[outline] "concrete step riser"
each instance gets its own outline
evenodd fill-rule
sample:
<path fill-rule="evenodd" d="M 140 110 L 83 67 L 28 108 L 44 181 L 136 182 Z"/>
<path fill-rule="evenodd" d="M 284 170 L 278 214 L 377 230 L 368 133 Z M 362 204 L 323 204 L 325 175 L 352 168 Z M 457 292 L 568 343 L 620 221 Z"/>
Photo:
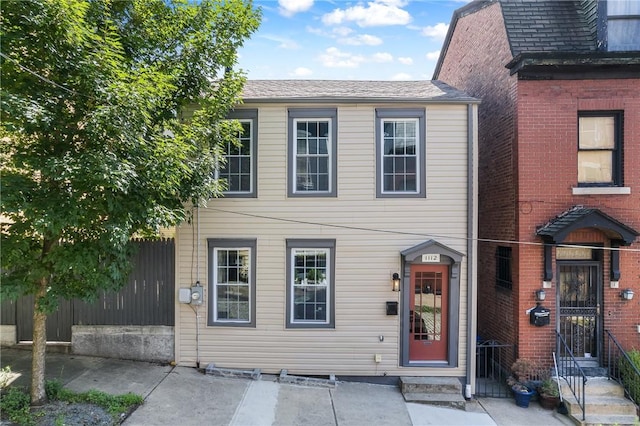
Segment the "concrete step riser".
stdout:
<path fill-rule="evenodd" d="M 591 403 L 587 402 L 585 411 L 586 415 L 635 415 L 636 409 L 634 405 L 629 402 L 629 404 L 621 403 L 617 404 L 613 403 L 599 404 L 601 403 Z M 572 414 L 582 413 L 577 403 L 570 403 L 565 401 L 565 403 L 569 409 Z"/>
<path fill-rule="evenodd" d="M 428 394 L 441 393 L 462 395 L 462 386 L 459 380 L 445 377 L 400 377 L 400 389 L 403 394 L 414 393 L 423 393 Z"/>
<path fill-rule="evenodd" d="M 606 380 L 597 381 L 593 379 L 588 381 L 585 387 L 585 394 L 588 399 L 591 396 L 607 396 L 624 397 L 624 389 L 620 385 L 615 382 Z M 572 395 L 568 385 L 561 382 L 561 388 L 564 395 Z"/>
<path fill-rule="evenodd" d="M 575 423 L 584 426 L 637 426 L 638 421 L 636 417 L 632 416 L 613 416 L 604 418 L 600 417 L 586 418 L 584 422 L 579 421 L 575 419 Z"/>
<path fill-rule="evenodd" d="M 588 401 L 590 398 L 607 397 L 615 397 L 624 398 L 624 389 L 619 388 L 613 389 L 600 389 L 594 390 L 587 388 L 585 390 L 585 396 Z M 561 389 L 564 397 L 568 399 L 572 398 L 574 396 L 568 386 L 563 386 Z"/>
<path fill-rule="evenodd" d="M 463 393 L 461 387 L 457 387 L 452 385 L 441 385 L 419 384 L 403 384 L 401 389 L 403 393 L 440 393 L 459 394 Z"/>

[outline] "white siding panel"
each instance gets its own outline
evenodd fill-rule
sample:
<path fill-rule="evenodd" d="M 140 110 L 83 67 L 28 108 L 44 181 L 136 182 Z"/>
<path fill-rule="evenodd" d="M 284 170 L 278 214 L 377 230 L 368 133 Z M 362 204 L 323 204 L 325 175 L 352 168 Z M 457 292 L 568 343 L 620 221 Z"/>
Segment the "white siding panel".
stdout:
<path fill-rule="evenodd" d="M 421 199 L 376 199 L 375 136 L 375 105 L 335 105 L 338 109 L 338 192 L 336 198 L 287 198 L 287 106 L 267 104 L 245 106 L 259 109 L 258 160 L 258 199 L 216 199 L 200 210 L 199 226 L 184 224 L 177 231 L 177 287 L 189 286 L 196 279 L 205 286 L 205 300 L 209 299 L 207 252 L 207 238 L 257 238 L 256 328 L 208 327 L 206 304 L 198 309 L 198 327 L 194 310 L 186 304 L 176 306 L 176 360 L 185 365 L 214 363 L 220 367 L 259 368 L 268 374 L 287 369 L 294 374 L 395 375 L 464 375 L 466 358 L 466 256 L 461 269 L 460 329 L 452 331 L 460 343 L 459 367 L 451 369 L 399 367 L 400 316 L 386 316 L 385 301 L 399 300 L 400 294 L 391 291 L 391 274 L 400 271 L 400 252 L 432 238 L 464 254 L 467 249 L 467 105 L 427 105 L 427 112 L 427 196 Z M 285 258 L 287 238 L 328 238 L 336 240 L 335 329 L 285 329 Z M 193 235 L 200 242 L 199 257 L 194 246 Z M 382 354 L 382 363 L 374 363 L 374 354 Z"/>

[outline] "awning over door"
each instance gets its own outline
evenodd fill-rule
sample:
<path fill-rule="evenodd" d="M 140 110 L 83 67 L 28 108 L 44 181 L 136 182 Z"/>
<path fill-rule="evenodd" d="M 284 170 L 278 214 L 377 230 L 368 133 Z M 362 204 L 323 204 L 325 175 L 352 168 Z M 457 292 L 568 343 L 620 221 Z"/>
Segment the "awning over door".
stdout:
<path fill-rule="evenodd" d="M 538 229 L 536 234 L 542 237 L 547 243 L 554 244 L 561 244 L 571 232 L 584 228 L 595 228 L 600 230 L 612 240 L 626 246 L 631 245 L 640 233 L 628 226 L 609 216 L 598 209 L 594 208 L 586 208 L 582 206 L 575 206 L 570 209 L 555 217 L 546 224 Z"/>

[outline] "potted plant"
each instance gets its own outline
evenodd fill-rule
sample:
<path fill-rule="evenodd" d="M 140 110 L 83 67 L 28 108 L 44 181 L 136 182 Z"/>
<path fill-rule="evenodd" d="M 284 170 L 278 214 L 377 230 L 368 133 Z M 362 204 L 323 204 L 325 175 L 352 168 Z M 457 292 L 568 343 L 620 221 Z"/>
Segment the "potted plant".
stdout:
<path fill-rule="evenodd" d="M 540 404 L 543 408 L 552 410 L 556 408 L 560 401 L 558 384 L 553 378 L 549 377 L 545 377 L 538 388 L 539 400 Z"/>
<path fill-rule="evenodd" d="M 532 380 L 537 371 L 535 363 L 529 359 L 519 358 L 511 365 L 511 375 L 507 378 L 507 383 L 511 388 L 513 392 L 516 404 L 516 405 L 524 408 L 528 407 L 531 399 L 535 393 L 535 388 L 532 384 Z"/>

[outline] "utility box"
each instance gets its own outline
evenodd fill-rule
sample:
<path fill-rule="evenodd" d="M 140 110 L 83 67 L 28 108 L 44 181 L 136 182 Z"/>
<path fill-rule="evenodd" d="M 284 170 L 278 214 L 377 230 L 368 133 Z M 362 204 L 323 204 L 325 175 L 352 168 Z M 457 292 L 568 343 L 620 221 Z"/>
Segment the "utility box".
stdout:
<path fill-rule="evenodd" d="M 530 324 L 537 326 L 544 326 L 550 324 L 550 310 L 540 305 L 536 306 L 538 307 L 532 309 L 530 313 Z"/>
<path fill-rule="evenodd" d="M 191 304 L 196 305 L 201 305 L 203 302 L 203 287 L 199 285 L 195 285 L 197 286 L 191 287 Z"/>

